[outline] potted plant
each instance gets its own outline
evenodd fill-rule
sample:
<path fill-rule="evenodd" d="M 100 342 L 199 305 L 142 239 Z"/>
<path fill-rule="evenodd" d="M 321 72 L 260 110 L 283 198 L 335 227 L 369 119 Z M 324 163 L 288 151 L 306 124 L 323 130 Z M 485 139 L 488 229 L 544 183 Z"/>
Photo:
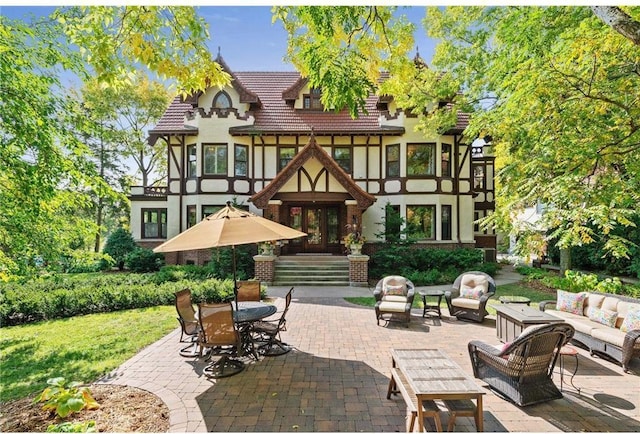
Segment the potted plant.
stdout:
<path fill-rule="evenodd" d="M 356 231 L 352 231 L 347 234 L 343 239 L 346 249 L 350 250 L 351 254 L 357 255 L 361 255 L 362 246 L 366 240 L 364 236 L 360 232 Z"/>

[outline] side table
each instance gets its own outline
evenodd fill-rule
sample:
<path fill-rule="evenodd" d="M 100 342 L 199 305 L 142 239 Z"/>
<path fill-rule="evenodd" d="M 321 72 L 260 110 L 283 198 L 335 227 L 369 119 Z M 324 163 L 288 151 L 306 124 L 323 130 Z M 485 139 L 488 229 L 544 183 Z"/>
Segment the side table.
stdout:
<path fill-rule="evenodd" d="M 441 313 L 440 306 L 441 300 L 445 292 L 441 290 L 428 290 L 419 290 L 418 293 L 422 296 L 423 304 L 423 318 L 427 316 L 427 312 L 432 312 L 437 314 L 438 318 L 441 318 Z M 431 304 L 427 304 L 427 297 L 437 297 L 437 303 Z"/>
<path fill-rule="evenodd" d="M 525 304 L 529 306 L 531 301 L 529 298 L 521 296 L 501 296 L 497 299 L 503 304 L 511 304 L 509 303 L 518 304 Z"/>
<path fill-rule="evenodd" d="M 576 391 L 580 394 L 581 389 L 577 387 L 573 384 L 573 380 L 577 372 L 578 368 L 578 352 L 575 347 L 570 346 L 566 345 L 561 347 L 559 351 L 559 358 L 560 380 L 560 391 L 564 390 L 563 389 L 563 384 L 571 385 Z M 566 383 L 564 379 L 565 363 L 565 357 L 573 357 L 575 360 L 575 367 L 571 375 L 569 383 Z"/>

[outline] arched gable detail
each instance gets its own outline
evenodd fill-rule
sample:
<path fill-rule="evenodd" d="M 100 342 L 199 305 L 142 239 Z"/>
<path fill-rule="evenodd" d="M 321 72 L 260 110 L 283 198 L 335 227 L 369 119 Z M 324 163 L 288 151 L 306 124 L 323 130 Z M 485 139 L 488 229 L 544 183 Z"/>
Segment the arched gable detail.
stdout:
<path fill-rule="evenodd" d="M 315 158 L 320 162 L 330 175 L 334 177 L 356 201 L 359 209 L 364 210 L 370 207 L 377 200 L 374 196 L 368 193 L 356 184 L 353 180 L 324 149 L 318 145 L 313 134 L 308 143 L 283 169 L 266 187 L 249 199 L 260 209 L 266 208 L 270 199 L 295 175 L 310 158 Z"/>

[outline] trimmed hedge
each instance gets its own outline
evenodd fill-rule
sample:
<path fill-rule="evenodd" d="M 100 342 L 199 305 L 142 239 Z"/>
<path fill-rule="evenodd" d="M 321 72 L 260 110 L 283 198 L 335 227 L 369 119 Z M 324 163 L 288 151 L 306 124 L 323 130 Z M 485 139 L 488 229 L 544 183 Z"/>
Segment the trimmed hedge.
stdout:
<path fill-rule="evenodd" d="M 194 303 L 205 302 L 218 302 L 230 296 L 233 292 L 233 284 L 231 280 L 208 278 L 206 274 L 189 273 L 189 268 L 184 273 L 192 278 L 187 278 L 172 280 L 167 277 L 182 273 L 178 267 L 171 267 L 163 273 L 144 274 L 124 273 L 69 275 L 59 275 L 26 283 L 5 283 L 0 285 L 0 325 L 7 326 L 52 319 L 95 313 L 173 304 L 175 292 L 187 288 L 191 289 Z"/>

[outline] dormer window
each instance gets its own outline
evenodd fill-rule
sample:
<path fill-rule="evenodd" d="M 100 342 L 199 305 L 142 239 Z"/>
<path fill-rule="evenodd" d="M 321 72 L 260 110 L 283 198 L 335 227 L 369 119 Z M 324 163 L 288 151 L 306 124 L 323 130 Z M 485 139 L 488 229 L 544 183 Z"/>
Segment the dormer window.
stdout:
<path fill-rule="evenodd" d="M 231 99 L 227 93 L 223 91 L 219 91 L 215 96 L 213 100 L 213 107 L 219 109 L 228 109 L 232 107 L 231 100 Z"/>
<path fill-rule="evenodd" d="M 321 94 L 321 88 L 311 88 L 310 93 L 303 96 L 303 108 L 309 110 L 324 110 L 320 100 Z"/>

